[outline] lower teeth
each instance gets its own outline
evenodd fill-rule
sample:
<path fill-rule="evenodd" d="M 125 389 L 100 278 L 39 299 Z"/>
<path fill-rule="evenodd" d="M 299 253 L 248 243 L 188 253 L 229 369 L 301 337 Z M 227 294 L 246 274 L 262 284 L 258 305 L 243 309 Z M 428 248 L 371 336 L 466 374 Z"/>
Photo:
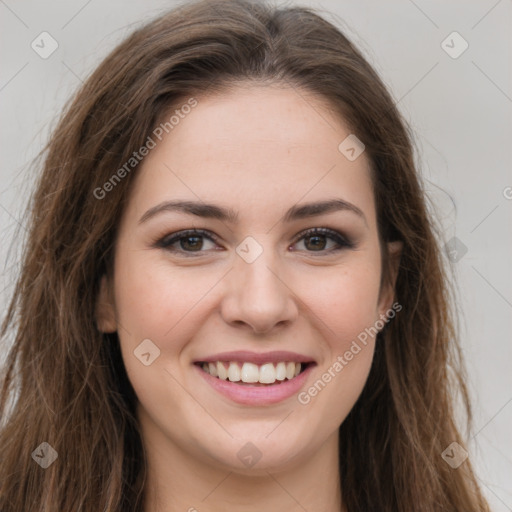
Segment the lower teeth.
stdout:
<path fill-rule="evenodd" d="M 231 381 L 228 379 L 225 380 L 228 382 L 230 382 L 242 385 L 253 386 L 269 386 L 277 384 L 279 384 L 285 381 L 280 381 L 276 380 L 275 382 L 271 383 L 262 383 L 258 382 L 254 383 L 247 383 L 240 380 L 241 381 L 234 381 L 236 382 Z"/>

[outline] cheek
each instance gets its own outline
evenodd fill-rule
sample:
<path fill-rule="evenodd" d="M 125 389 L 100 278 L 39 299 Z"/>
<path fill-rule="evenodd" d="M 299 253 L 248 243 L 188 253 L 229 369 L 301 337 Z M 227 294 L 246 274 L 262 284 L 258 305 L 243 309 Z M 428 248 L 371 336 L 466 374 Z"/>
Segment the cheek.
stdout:
<path fill-rule="evenodd" d="M 320 278 L 318 274 L 315 279 L 310 273 L 308 278 L 301 280 L 302 296 L 311 312 L 310 316 L 322 333 L 323 353 L 315 379 L 307 389 L 298 397 L 301 404 L 322 412 L 326 429 L 337 428 L 348 414 L 362 391 L 372 364 L 376 333 L 375 324 L 379 317 L 377 312 L 380 278 L 380 267 L 377 250 L 377 257 L 370 256 L 370 251 L 367 258 L 360 258 L 352 265 L 348 265 L 343 269 L 330 269 L 329 275 L 325 274 Z"/>
<path fill-rule="evenodd" d="M 215 283 L 214 276 L 195 272 L 194 269 L 174 268 L 166 262 L 156 261 L 146 251 L 120 250 L 116 260 L 115 283 L 115 296 L 121 351 L 126 371 L 140 401 L 150 408 L 159 407 L 173 399 L 173 394 L 168 391 L 175 388 L 174 376 L 182 381 L 179 371 L 180 355 L 183 349 L 192 338 L 197 327 L 197 315 L 200 311 L 201 299 Z M 142 354 L 150 354 L 145 362 Z"/>
<path fill-rule="evenodd" d="M 378 307 L 380 276 L 380 269 L 379 264 L 371 259 L 364 262 L 362 258 L 357 264 L 348 265 L 344 268 L 323 269 L 321 273 L 309 273 L 307 277 L 301 279 L 301 294 L 304 301 L 318 319 L 322 320 L 326 336 L 333 350 L 341 350 L 367 328 L 373 325 L 378 318 Z"/>
<path fill-rule="evenodd" d="M 172 379 L 166 370 L 181 379 L 187 347 L 197 334 L 199 328 L 209 313 L 205 308 L 211 307 L 211 301 L 214 296 L 213 290 L 224 272 L 206 268 L 202 270 L 197 267 L 174 267 L 168 261 L 154 257 L 146 251 L 132 251 L 119 251 L 119 257 L 116 261 L 115 290 L 117 319 L 120 325 L 119 334 L 122 354 L 127 373 L 139 396 L 144 396 L 145 390 L 153 394 L 162 384 L 162 379 L 167 379 L 172 385 Z M 149 345 L 158 356 L 147 368 L 136 356 L 142 341 L 149 339 L 154 346 Z"/>
<path fill-rule="evenodd" d="M 192 268 L 173 268 L 172 264 L 152 257 L 145 251 L 122 254 L 116 264 L 116 307 L 119 321 L 126 324 L 126 330 L 135 335 L 162 340 L 173 331 L 184 326 L 189 313 L 200 301 L 207 291 L 215 285 L 215 277 L 212 272 L 202 272 Z"/>

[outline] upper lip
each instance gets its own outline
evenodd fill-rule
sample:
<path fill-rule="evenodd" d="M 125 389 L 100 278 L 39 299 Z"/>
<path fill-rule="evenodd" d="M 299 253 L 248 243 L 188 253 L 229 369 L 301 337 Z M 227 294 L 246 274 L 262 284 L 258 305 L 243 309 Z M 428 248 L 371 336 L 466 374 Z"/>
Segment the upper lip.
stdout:
<path fill-rule="evenodd" d="M 195 363 L 204 362 L 230 361 L 235 362 L 248 362 L 259 365 L 267 363 L 289 362 L 308 363 L 314 362 L 314 359 L 308 356 L 288 351 L 275 351 L 260 353 L 248 351 L 232 351 L 228 352 L 224 352 L 205 357 L 194 361 Z"/>

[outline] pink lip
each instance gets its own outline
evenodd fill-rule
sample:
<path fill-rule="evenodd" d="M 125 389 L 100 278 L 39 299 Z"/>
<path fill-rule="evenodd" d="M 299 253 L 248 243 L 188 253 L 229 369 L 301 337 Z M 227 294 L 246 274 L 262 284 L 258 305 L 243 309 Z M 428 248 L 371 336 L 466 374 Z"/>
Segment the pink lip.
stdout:
<path fill-rule="evenodd" d="M 216 354 L 199 359 L 196 360 L 195 363 L 202 362 L 212 362 L 223 361 L 227 362 L 231 361 L 236 362 L 248 362 L 260 365 L 267 363 L 290 362 L 309 363 L 314 362 L 313 358 L 296 353 L 287 351 L 275 351 L 263 353 L 259 353 L 247 351 L 230 351 Z"/>
<path fill-rule="evenodd" d="M 202 370 L 198 364 L 192 365 L 205 381 L 218 392 L 229 398 L 235 402 L 243 405 L 258 406 L 268 405 L 280 402 L 298 393 L 301 388 L 304 384 L 315 364 L 308 365 L 304 371 L 292 379 L 283 381 L 279 384 L 274 384 L 263 386 L 252 386 L 244 384 L 240 384 L 217 378 Z M 266 358 L 264 362 L 270 362 Z M 233 361 L 237 359 L 227 359 Z M 249 361 L 247 358 L 243 361 Z M 291 359 L 283 359 L 289 361 Z M 217 361 L 220 359 L 213 359 Z"/>

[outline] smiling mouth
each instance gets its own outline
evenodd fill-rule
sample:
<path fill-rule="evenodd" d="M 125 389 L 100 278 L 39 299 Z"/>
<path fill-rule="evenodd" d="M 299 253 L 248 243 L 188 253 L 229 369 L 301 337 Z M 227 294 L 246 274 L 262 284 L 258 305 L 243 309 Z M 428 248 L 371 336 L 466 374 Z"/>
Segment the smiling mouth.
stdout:
<path fill-rule="evenodd" d="M 276 385 L 293 379 L 306 370 L 308 366 L 315 363 L 282 362 L 274 363 L 267 363 L 259 365 L 247 362 L 241 363 L 233 361 L 201 362 L 194 363 L 200 367 L 203 371 L 213 377 L 241 385 L 254 386 L 263 386 Z"/>

